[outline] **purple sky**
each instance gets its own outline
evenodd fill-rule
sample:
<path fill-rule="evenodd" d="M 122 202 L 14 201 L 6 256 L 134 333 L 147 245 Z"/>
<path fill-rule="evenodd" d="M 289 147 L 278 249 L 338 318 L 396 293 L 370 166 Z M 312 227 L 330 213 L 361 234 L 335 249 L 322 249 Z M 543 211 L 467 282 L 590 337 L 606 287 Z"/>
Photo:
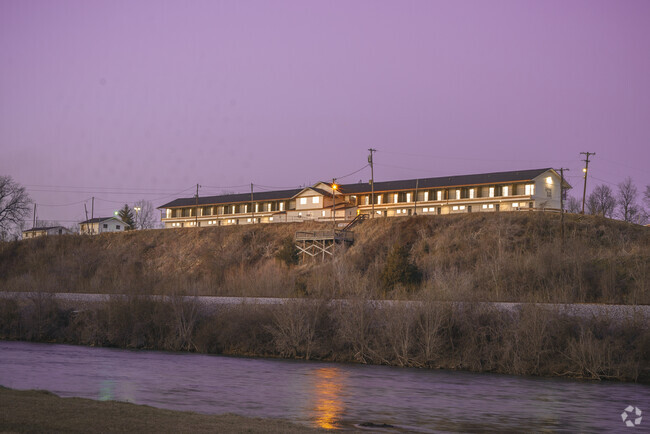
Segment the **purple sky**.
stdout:
<path fill-rule="evenodd" d="M 375 177 L 377 181 L 544 167 L 568 167 L 574 195 L 581 195 L 581 151 L 593 151 L 590 186 L 608 182 L 613 187 L 630 175 L 641 192 L 650 181 L 650 1 L 351 1 L 45 1 L 1 0 L 0 11 L 0 172 L 25 185 L 39 207 L 38 218 L 68 223 L 84 219 L 83 201 L 95 195 L 95 215 L 109 215 L 121 204 L 147 198 L 157 206 L 175 198 L 192 196 L 195 183 L 203 185 L 200 195 L 247 191 L 251 182 L 270 187 L 293 187 L 342 176 L 365 166 L 369 147 L 375 147 Z M 371 170 L 365 169 L 341 182 L 368 181 Z"/>

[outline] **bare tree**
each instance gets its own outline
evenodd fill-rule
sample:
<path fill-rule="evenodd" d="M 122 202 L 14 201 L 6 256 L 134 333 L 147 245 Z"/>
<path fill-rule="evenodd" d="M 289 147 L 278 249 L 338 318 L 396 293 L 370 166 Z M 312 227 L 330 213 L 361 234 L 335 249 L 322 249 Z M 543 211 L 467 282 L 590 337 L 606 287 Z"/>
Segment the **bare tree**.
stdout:
<path fill-rule="evenodd" d="M 637 189 L 629 176 L 622 183 L 618 184 L 618 195 L 617 202 L 619 206 L 618 213 L 621 219 L 627 222 L 636 222 L 642 213 L 640 208 L 636 202 L 637 196 Z"/>
<path fill-rule="evenodd" d="M 135 228 L 139 230 L 144 229 L 150 229 L 155 228 L 156 222 L 154 208 L 151 202 L 150 202 L 143 199 L 135 203 L 134 209 L 136 209 L 135 224 Z"/>
<path fill-rule="evenodd" d="M 569 196 L 567 202 L 565 206 L 567 211 L 571 213 L 576 213 L 576 214 L 581 212 L 581 204 L 580 200 L 572 196 Z"/>
<path fill-rule="evenodd" d="M 601 215 L 605 217 L 611 218 L 615 209 L 616 201 L 613 196 L 611 188 L 606 185 L 598 185 L 589 196 L 587 200 L 587 205 L 588 213 L 594 215 Z"/>
<path fill-rule="evenodd" d="M 644 201 L 649 208 L 650 206 L 650 185 L 647 185 L 644 194 Z"/>
<path fill-rule="evenodd" d="M 30 208 L 31 200 L 24 187 L 13 181 L 10 176 L 0 176 L 0 232 L 7 234 L 14 226 L 22 226 L 24 217 L 28 215 Z"/>

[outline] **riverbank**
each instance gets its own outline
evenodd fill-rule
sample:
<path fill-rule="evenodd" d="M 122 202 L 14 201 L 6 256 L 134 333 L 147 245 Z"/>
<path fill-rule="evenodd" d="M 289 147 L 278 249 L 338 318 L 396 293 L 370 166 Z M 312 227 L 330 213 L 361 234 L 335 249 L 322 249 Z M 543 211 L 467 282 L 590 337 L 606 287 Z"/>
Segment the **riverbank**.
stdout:
<path fill-rule="evenodd" d="M 20 391 L 0 387 L 0 432 L 33 433 L 47 432 L 52 433 L 61 432 L 74 433 L 141 432 L 190 432 L 199 433 L 234 432 L 297 433 L 323 431 L 281 420 L 244 417 L 230 414 L 222 415 L 209 415 L 160 409 L 148 406 L 114 401 L 98 401 L 80 398 L 62 398 L 52 393 L 44 391 Z"/>
<path fill-rule="evenodd" d="M 40 294 L 26 299 L 6 299 L 0 306 L 0 339 L 65 343 L 107 347 L 183 351 L 213 354 L 273 357 L 468 371 L 650 383 L 650 331 L 645 315 L 623 318 L 602 314 L 575 316 L 554 308 L 525 305 L 506 311 L 485 303 L 440 303 L 425 300 L 419 303 L 378 303 L 362 299 L 350 299 L 343 303 L 330 303 L 325 300 L 299 299 L 280 304 L 243 304 L 215 306 L 207 312 L 196 298 L 172 297 L 162 300 L 149 296 L 120 296 L 80 309 L 62 306 L 52 294 Z"/>

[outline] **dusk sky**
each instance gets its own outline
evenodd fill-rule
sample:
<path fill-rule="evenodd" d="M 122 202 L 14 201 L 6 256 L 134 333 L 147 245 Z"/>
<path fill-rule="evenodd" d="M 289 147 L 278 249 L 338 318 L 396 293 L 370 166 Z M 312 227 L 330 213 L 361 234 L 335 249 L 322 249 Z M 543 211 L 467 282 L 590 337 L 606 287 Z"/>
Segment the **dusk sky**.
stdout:
<path fill-rule="evenodd" d="M 590 164 L 589 186 L 616 184 L 631 176 L 641 193 L 650 182 L 650 1 L 549 1 L 115 1 L 26 1 L 0 0 L 0 175 L 9 175 L 25 186 L 38 206 L 38 219 L 58 221 L 66 225 L 85 219 L 83 204 L 95 196 L 95 216 L 107 216 L 122 205 L 145 198 L 158 206 L 179 197 L 191 197 L 198 182 L 201 196 L 249 191 L 251 181 L 259 189 L 290 188 L 336 177 L 345 184 L 370 179 L 370 168 L 341 179 L 367 164 L 368 147 L 375 148 L 375 177 L 377 181 L 548 167 L 567 167 L 573 195 L 582 197 L 582 151 L 596 152 Z"/>

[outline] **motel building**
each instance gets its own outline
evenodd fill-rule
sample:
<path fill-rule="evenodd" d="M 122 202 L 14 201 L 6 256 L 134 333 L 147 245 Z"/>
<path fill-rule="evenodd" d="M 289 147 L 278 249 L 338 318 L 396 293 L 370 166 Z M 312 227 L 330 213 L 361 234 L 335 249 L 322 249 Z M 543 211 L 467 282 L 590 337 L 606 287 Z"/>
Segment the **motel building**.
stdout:
<path fill-rule="evenodd" d="M 553 168 L 430 178 L 374 182 L 374 212 L 377 217 L 396 217 L 414 215 L 438 215 L 480 212 L 521 211 L 560 211 L 561 177 Z M 332 221 L 333 217 L 340 222 L 353 220 L 358 214 L 371 214 L 373 210 L 371 183 L 364 183 L 335 185 L 324 182 L 320 182 L 312 186 L 298 189 L 199 197 L 198 202 L 195 197 L 177 199 L 159 207 L 162 211 L 162 221 L 165 228 L 222 226 L 261 223 L 317 221 Z M 564 179 L 564 190 L 571 186 Z"/>

